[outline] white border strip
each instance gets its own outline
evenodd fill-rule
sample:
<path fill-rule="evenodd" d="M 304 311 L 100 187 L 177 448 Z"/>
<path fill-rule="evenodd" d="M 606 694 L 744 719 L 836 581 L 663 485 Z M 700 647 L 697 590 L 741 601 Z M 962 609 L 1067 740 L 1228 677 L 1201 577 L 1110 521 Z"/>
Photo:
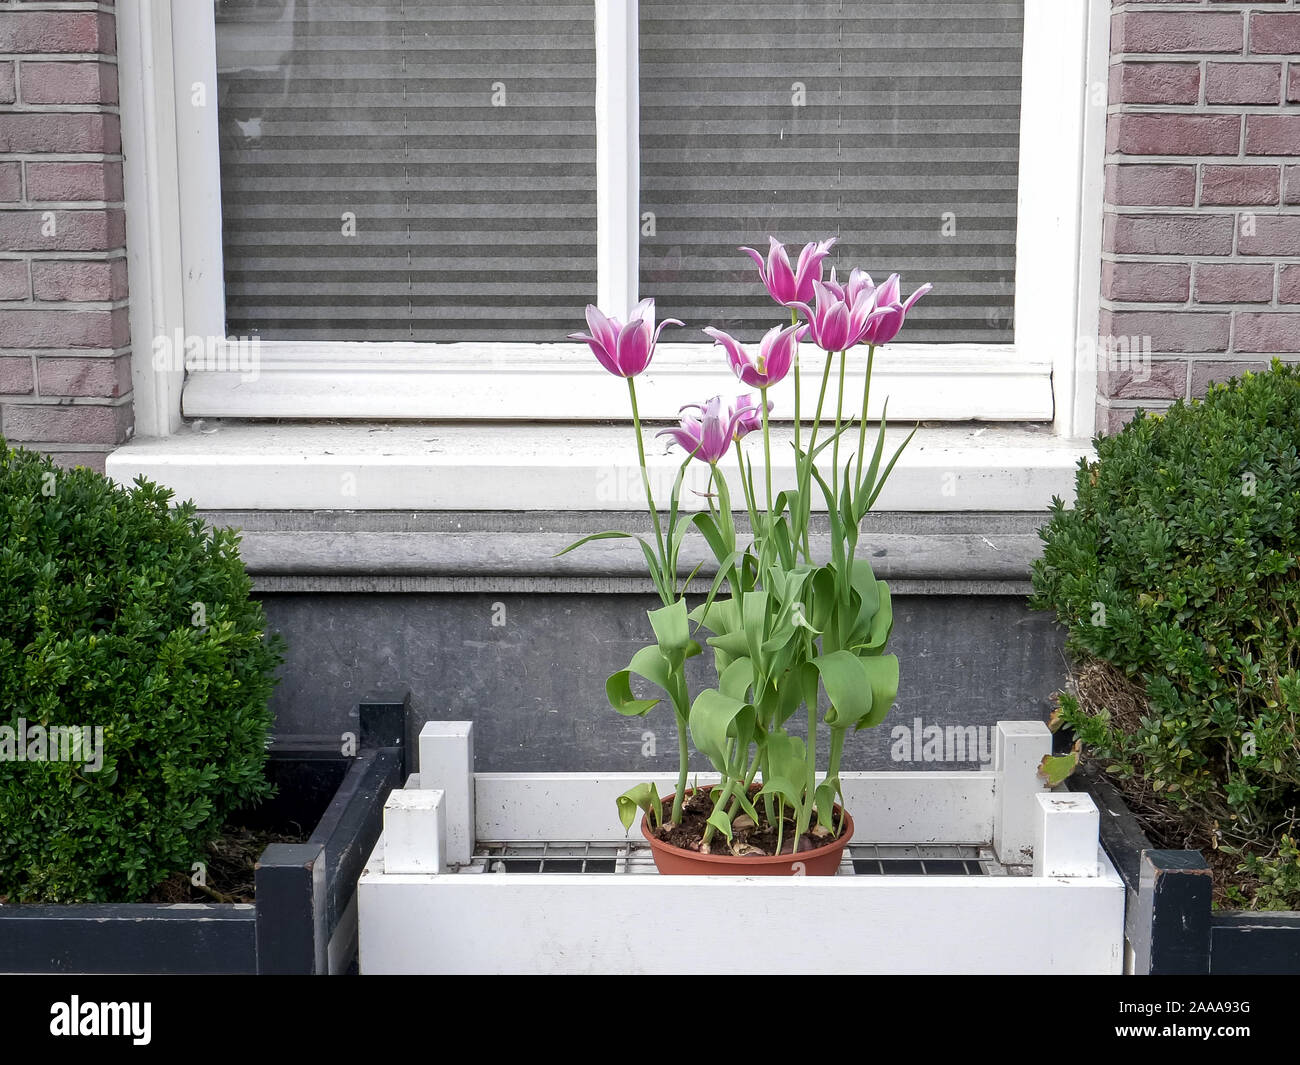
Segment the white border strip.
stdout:
<path fill-rule="evenodd" d="M 478 842 L 550 840 L 616 842 L 627 838 L 617 819 L 615 798 L 641 782 L 653 781 L 662 796 L 674 793 L 676 774 L 599 773 L 553 773 L 549 774 L 475 773 L 475 834 Z M 995 776 L 993 771 L 959 772 L 841 772 L 845 804 L 855 818 L 855 839 L 882 844 L 987 844 L 992 842 Z M 716 774 L 698 774 L 701 785 L 716 782 Z"/>
<path fill-rule="evenodd" d="M 629 416 L 626 385 L 600 367 L 585 345 L 261 344 L 229 345 L 213 353 L 213 365 L 231 369 L 192 371 L 185 390 L 184 413 L 189 417 L 304 418 L 387 418 L 494 421 L 514 415 L 534 420 L 577 422 Z M 1053 417 L 1051 359 L 1025 356 L 1009 346 L 899 344 L 883 348 L 874 363 L 870 416 L 879 419 L 887 399 L 890 419 L 1045 421 Z M 718 394 L 730 397 L 749 391 L 731 375 L 722 351 L 711 344 L 662 344 L 648 373 L 637 381 L 642 418 L 677 421 L 681 406 Z M 806 419 L 810 418 L 820 383 L 823 355 L 810 348 L 801 362 Z M 866 352 L 850 353 L 844 409 L 855 414 L 860 406 Z M 769 392 L 777 420 L 790 420 L 793 410 L 793 377 Z M 834 382 L 827 407 L 833 419 Z"/>

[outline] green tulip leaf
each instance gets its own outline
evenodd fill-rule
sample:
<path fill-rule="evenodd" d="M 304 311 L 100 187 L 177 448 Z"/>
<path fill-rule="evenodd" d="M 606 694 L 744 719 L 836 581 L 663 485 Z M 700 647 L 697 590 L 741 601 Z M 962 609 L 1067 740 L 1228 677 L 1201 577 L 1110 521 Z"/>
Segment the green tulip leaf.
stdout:
<path fill-rule="evenodd" d="M 856 724 L 856 729 L 874 727 L 885 720 L 897 695 L 899 683 L 899 663 L 896 655 L 877 655 L 858 659 L 867 674 L 872 696 L 872 708 L 870 713 Z"/>
<path fill-rule="evenodd" d="M 673 666 L 666 660 L 657 645 L 647 645 L 635 653 L 627 669 L 612 674 L 606 681 L 606 692 L 609 703 L 620 714 L 626 716 L 642 716 L 660 702 L 661 698 L 647 699 L 637 698 L 631 690 L 630 677 L 636 675 L 656 685 L 671 697 L 674 691 L 675 671 Z M 701 653 L 702 649 L 699 644 L 689 640 L 683 652 L 684 658 L 689 658 Z"/>
<path fill-rule="evenodd" d="M 725 695 L 742 702 L 746 702 L 749 689 L 754 682 L 753 663 L 748 657 L 740 657 L 731 663 L 720 678 L 718 688 Z"/>
<path fill-rule="evenodd" d="M 815 793 L 815 805 L 818 822 L 833 833 L 835 829 L 833 818 L 834 805 L 841 790 L 841 785 L 838 777 L 829 777 L 818 786 Z"/>
<path fill-rule="evenodd" d="M 698 694 L 691 707 L 688 720 L 690 736 L 696 748 L 708 757 L 719 772 L 726 772 L 728 764 L 727 739 L 738 717 L 748 708 L 752 714 L 752 708 L 745 702 L 714 689 L 705 689 Z"/>
<path fill-rule="evenodd" d="M 662 804 L 659 798 L 656 785 L 651 782 L 637 785 L 618 797 L 616 801 L 620 821 L 626 831 L 630 831 L 638 809 L 645 813 L 653 828 L 662 823 Z"/>
<path fill-rule="evenodd" d="M 659 698 L 647 699 L 638 699 L 630 689 L 630 670 L 623 670 L 609 676 L 605 684 L 607 699 L 613 709 L 621 715 L 631 717 L 642 716 L 663 700 Z"/>
<path fill-rule="evenodd" d="M 661 654 L 665 660 L 675 668 L 679 667 L 687 656 L 686 652 L 691 642 L 687 609 L 684 599 L 679 599 L 673 604 L 647 612 Z"/>
<path fill-rule="evenodd" d="M 831 705 L 825 717 L 826 724 L 833 728 L 848 728 L 869 715 L 873 705 L 873 693 L 863 660 L 849 651 L 840 650 L 814 658 L 812 664 L 817 669 Z"/>
<path fill-rule="evenodd" d="M 865 640 L 854 645 L 852 649 L 858 654 L 878 654 L 886 645 L 892 631 L 893 620 L 891 599 L 887 583 L 883 581 L 878 581 L 878 606 L 867 628 Z"/>
<path fill-rule="evenodd" d="M 722 833 L 729 843 L 733 837 L 731 822 L 730 818 L 722 808 L 714 808 L 714 810 L 707 820 L 707 823 Z"/>

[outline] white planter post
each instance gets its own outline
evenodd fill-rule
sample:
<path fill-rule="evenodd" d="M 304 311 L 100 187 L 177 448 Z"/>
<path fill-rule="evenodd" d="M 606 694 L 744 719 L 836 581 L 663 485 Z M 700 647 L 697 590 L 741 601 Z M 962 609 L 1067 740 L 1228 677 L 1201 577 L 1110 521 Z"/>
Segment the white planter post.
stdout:
<path fill-rule="evenodd" d="M 468 865 L 471 861 L 475 839 L 473 724 L 467 721 L 445 722 L 426 722 L 419 735 L 419 785 L 421 789 L 440 789 L 444 794 L 446 825 L 446 861 L 454 866 Z"/>
<path fill-rule="evenodd" d="M 444 792 L 440 790 L 393 790 L 385 803 L 382 835 L 384 871 L 389 874 L 439 874 L 446 870 L 446 809 Z"/>
<path fill-rule="evenodd" d="M 1035 793 L 1046 790 L 1046 784 L 1037 774 L 1043 757 L 1051 753 L 1052 735 L 1046 725 L 1038 721 L 1000 721 L 996 727 L 994 768 L 997 775 L 993 843 L 998 860 L 1008 865 L 1027 865 L 1032 863 L 1035 838 L 1038 826 L 1038 809 L 1032 800 Z"/>
<path fill-rule="evenodd" d="M 1035 837 L 1033 875 L 1037 877 L 1092 877 L 1097 875 L 1098 866 L 1097 853 L 1099 834 L 1099 811 L 1092 798 L 1084 793 L 1044 792 L 1035 796 L 1039 815 Z"/>

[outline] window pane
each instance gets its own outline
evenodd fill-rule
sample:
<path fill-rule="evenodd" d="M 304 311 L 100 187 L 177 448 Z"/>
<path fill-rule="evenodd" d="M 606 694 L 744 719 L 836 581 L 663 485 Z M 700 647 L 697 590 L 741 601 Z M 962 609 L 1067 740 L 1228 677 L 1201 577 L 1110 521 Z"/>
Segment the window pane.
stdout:
<path fill-rule="evenodd" d="M 908 341 L 1010 342 L 1014 269 L 1023 3 L 982 0 L 787 0 L 741 4 L 640 0 L 641 210 L 654 213 L 654 236 L 641 232 L 641 295 L 656 297 L 659 311 L 701 325 L 710 322 L 752 340 L 778 318 L 740 244 L 766 251 L 768 234 L 797 247 L 830 234 L 841 238 L 829 262 L 866 268 L 878 283 L 891 272 L 901 273 L 904 294 L 928 279 L 936 290 L 917 305 L 904 337 Z"/>
<path fill-rule="evenodd" d="M 218 0 L 216 9 L 227 323 L 230 333 L 271 339 L 398 341 L 553 340 L 571 329 L 595 289 L 594 39 L 591 0 L 475 0 L 471 3 L 376 0 Z"/>

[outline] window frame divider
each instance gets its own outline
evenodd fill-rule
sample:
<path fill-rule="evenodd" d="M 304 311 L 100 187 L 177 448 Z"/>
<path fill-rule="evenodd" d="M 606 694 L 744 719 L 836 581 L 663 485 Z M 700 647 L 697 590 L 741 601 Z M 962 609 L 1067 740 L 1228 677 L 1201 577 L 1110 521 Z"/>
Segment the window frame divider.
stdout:
<path fill-rule="evenodd" d="M 597 304 L 605 313 L 625 319 L 639 299 L 639 103 L 638 0 L 594 0 L 594 19 L 596 70 L 595 103 L 596 124 Z"/>

